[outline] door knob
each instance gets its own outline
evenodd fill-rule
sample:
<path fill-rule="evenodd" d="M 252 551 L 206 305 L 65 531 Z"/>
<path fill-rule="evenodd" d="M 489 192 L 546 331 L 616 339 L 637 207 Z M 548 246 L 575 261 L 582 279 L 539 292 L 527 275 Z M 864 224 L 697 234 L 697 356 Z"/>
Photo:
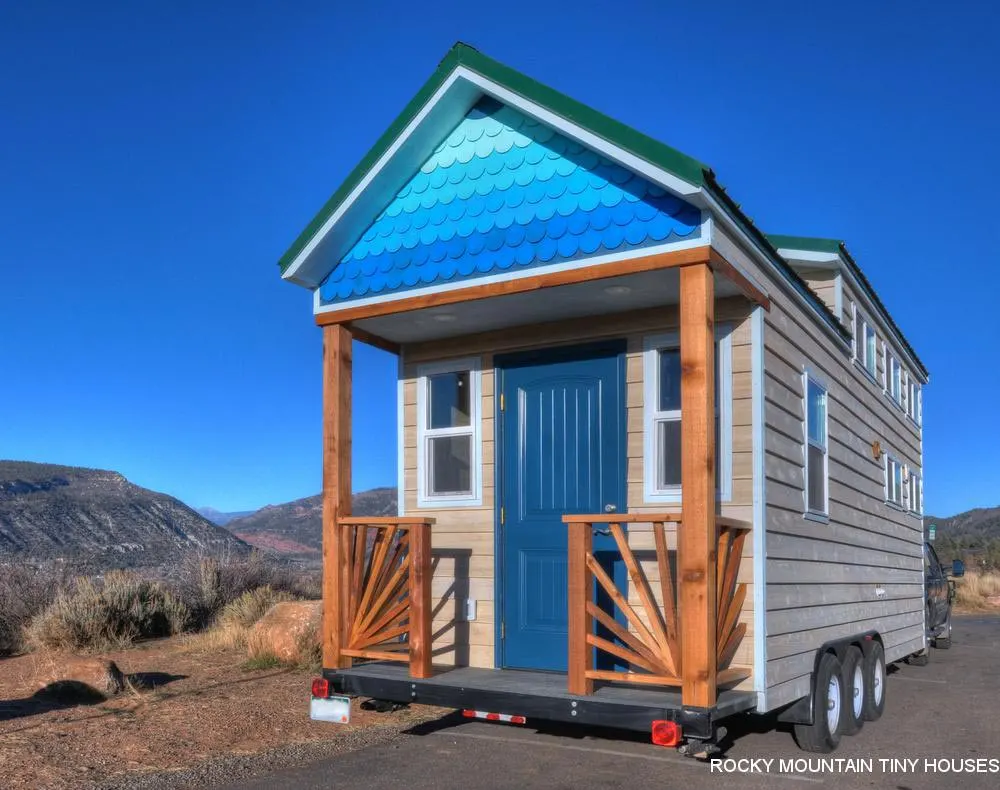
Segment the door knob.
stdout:
<path fill-rule="evenodd" d="M 604 511 L 607 513 L 613 513 L 617 511 L 617 505 L 609 503 L 604 506 Z"/>

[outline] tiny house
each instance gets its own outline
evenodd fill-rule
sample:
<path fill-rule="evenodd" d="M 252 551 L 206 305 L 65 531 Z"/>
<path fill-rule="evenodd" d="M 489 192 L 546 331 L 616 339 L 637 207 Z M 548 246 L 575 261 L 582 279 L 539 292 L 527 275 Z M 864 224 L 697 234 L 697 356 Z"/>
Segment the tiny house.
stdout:
<path fill-rule="evenodd" d="M 280 260 L 282 278 L 313 291 L 314 318 L 324 335 L 324 674 L 343 693 L 513 715 L 645 729 L 667 721 L 670 734 L 711 752 L 719 720 L 736 713 L 782 711 L 805 747 L 825 751 L 884 706 L 885 664 L 924 650 L 922 391 L 929 374 L 842 242 L 763 233 L 727 193 L 709 167 L 459 43 Z M 399 515 L 388 519 L 351 516 L 351 467 L 352 358 L 354 339 L 398 355 L 398 431 Z"/>

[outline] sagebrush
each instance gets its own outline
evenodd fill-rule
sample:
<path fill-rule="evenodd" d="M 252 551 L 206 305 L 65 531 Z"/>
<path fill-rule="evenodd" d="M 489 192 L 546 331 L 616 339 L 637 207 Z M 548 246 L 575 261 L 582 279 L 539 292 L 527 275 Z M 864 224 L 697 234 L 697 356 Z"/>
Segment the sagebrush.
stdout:
<path fill-rule="evenodd" d="M 12 655 L 25 650 L 24 629 L 31 620 L 52 602 L 63 580 L 63 575 L 60 570 L 51 568 L 38 568 L 22 565 L 0 565 L 0 655 Z"/>
<path fill-rule="evenodd" d="M 102 578 L 86 577 L 80 578 L 66 588 L 58 591 L 50 604 L 30 621 L 25 630 L 26 640 L 32 648 L 87 650 L 103 650 L 129 646 L 139 639 L 179 634 L 188 627 L 191 616 L 187 606 L 162 584 L 128 571 L 111 571 Z"/>

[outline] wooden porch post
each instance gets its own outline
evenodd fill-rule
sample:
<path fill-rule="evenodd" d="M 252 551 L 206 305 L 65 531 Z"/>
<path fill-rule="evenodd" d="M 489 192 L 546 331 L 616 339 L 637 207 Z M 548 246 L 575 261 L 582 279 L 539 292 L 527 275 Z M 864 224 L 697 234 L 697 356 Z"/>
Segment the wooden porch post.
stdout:
<path fill-rule="evenodd" d="M 337 519 L 351 515 L 351 461 L 352 363 L 352 334 L 346 326 L 334 324 L 323 328 L 323 534 L 323 668 L 349 667 L 352 659 L 342 655 L 348 622 L 349 572 L 350 552 L 346 540 L 346 532 L 338 528 Z"/>
<path fill-rule="evenodd" d="M 713 272 L 705 263 L 681 268 L 680 277 L 682 464 L 681 470 L 683 522 L 678 532 L 679 598 L 681 633 L 682 704 L 686 707 L 708 708 L 716 703 L 716 616 L 716 559 L 717 541 L 715 515 L 716 509 L 714 398 L 715 384 L 714 290 Z"/>
<path fill-rule="evenodd" d="M 594 680 L 587 677 L 587 672 L 593 669 L 593 648 L 587 642 L 587 635 L 593 631 L 593 619 L 587 609 L 592 597 L 593 575 L 587 564 L 587 557 L 592 551 L 592 525 L 588 523 L 568 523 L 568 690 L 570 694 L 588 695 L 594 692 Z"/>

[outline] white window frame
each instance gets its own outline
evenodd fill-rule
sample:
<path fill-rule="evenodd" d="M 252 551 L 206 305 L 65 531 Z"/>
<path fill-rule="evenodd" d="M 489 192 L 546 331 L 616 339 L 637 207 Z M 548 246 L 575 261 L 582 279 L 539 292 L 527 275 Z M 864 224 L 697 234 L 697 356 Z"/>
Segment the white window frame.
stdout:
<path fill-rule="evenodd" d="M 909 492 L 909 512 L 916 516 L 923 516 L 923 479 L 921 474 L 910 470 L 908 486 Z"/>
<path fill-rule="evenodd" d="M 803 516 L 809 519 L 821 521 L 825 523 L 829 521 L 830 502 L 829 491 L 829 411 L 831 398 L 828 385 L 824 379 L 808 368 L 802 373 L 803 433 Z M 824 428 L 825 446 L 821 446 L 823 452 L 824 510 L 809 507 L 809 446 L 819 446 L 809 438 L 809 415 L 808 388 L 810 382 L 824 391 L 825 396 L 824 419 Z"/>
<path fill-rule="evenodd" d="M 891 400 L 898 405 L 902 406 L 903 367 L 893 352 L 887 350 L 886 355 L 886 378 L 887 380 L 886 391 Z"/>
<path fill-rule="evenodd" d="M 417 369 L 417 507 L 422 508 L 446 508 L 477 507 L 482 505 L 481 359 L 477 356 L 420 365 Z M 433 495 L 429 491 L 429 470 L 427 450 L 431 437 L 468 435 L 472 437 L 470 481 L 472 493 L 466 494 Z M 428 378 L 432 375 L 468 371 L 470 384 L 470 425 L 461 427 L 432 429 L 428 428 L 426 411 Z"/>
<path fill-rule="evenodd" d="M 644 444 L 643 459 L 644 503 L 681 504 L 681 486 L 658 488 L 656 425 L 663 419 L 682 419 L 682 411 L 658 412 L 659 396 L 659 350 L 680 349 L 679 333 L 675 331 L 643 337 L 643 364 Z M 716 482 L 718 500 L 725 502 L 732 500 L 732 327 L 725 324 L 718 324 L 715 333 L 718 349 L 719 445 L 716 449 L 719 459 L 719 478 Z"/>
<path fill-rule="evenodd" d="M 876 328 L 867 318 L 864 313 L 857 308 L 857 304 L 852 302 L 852 317 L 853 321 L 852 332 L 854 336 L 854 359 L 869 378 L 877 382 L 877 358 L 878 336 Z M 870 354 L 867 340 L 869 328 L 871 330 L 874 340 L 874 347 Z M 860 333 L 858 331 L 860 323 Z"/>
<path fill-rule="evenodd" d="M 902 461 L 896 456 L 889 452 L 885 452 L 883 465 L 884 473 L 884 493 L 885 503 L 890 507 L 902 510 L 904 509 L 903 501 L 904 501 L 903 491 L 905 484 L 904 480 L 905 474 L 905 467 Z M 899 501 L 897 502 L 890 497 L 890 465 L 894 465 L 898 467 L 900 471 Z"/>
<path fill-rule="evenodd" d="M 907 409 L 907 413 L 911 420 L 917 425 L 921 425 L 921 403 L 922 399 L 920 383 L 912 375 L 909 379 L 909 387 Z"/>

